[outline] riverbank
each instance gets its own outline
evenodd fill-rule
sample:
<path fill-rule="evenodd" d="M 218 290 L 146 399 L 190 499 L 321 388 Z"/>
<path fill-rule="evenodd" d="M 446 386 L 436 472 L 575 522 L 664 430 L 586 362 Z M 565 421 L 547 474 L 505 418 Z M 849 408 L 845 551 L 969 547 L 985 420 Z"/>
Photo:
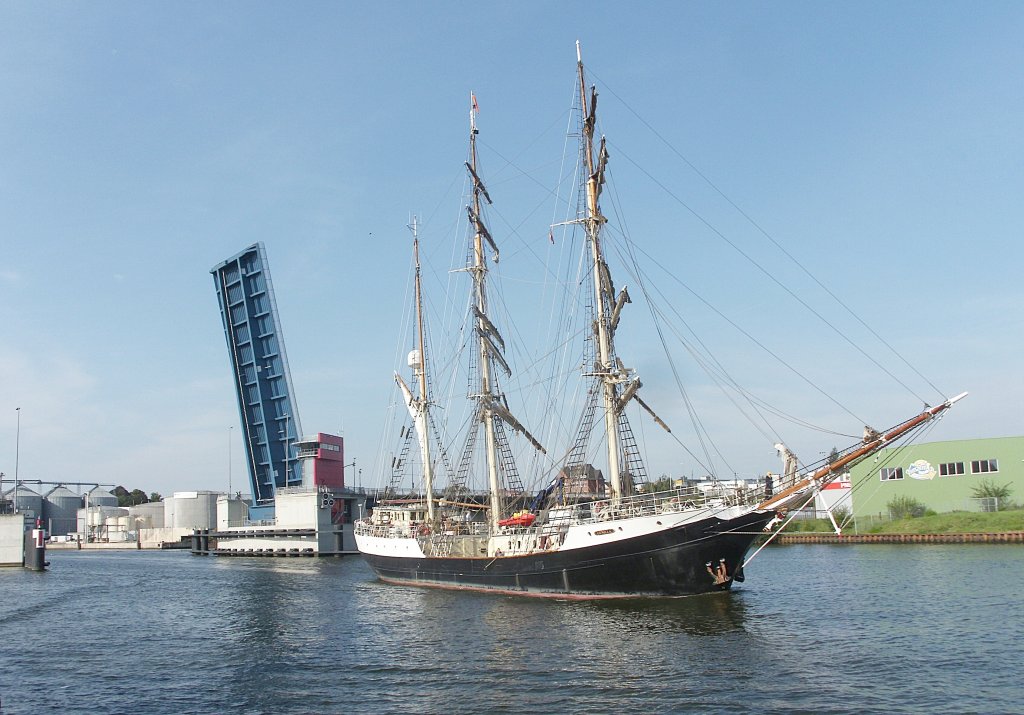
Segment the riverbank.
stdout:
<path fill-rule="evenodd" d="M 780 545 L 805 544 L 957 544 L 980 543 L 1024 543 L 1024 531 L 990 533 L 876 533 L 846 534 L 803 532 L 780 534 L 773 542 Z"/>
<path fill-rule="evenodd" d="M 989 535 L 1005 533 L 1024 532 L 1024 509 L 1015 509 L 996 512 L 954 512 L 902 519 L 882 520 L 881 516 L 841 520 L 844 533 L 850 532 L 860 535 L 939 535 L 960 534 Z M 783 533 L 789 535 L 804 533 L 831 533 L 835 530 L 827 519 L 805 519 L 792 521 Z"/>

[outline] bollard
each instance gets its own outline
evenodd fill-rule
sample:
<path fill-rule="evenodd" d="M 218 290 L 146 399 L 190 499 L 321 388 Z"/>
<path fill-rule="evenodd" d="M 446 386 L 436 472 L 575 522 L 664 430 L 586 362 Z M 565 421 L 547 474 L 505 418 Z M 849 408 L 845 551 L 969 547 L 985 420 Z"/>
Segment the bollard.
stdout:
<path fill-rule="evenodd" d="M 30 570 L 39 571 L 44 571 L 47 565 L 45 558 L 45 533 L 40 524 L 40 520 L 37 519 L 36 528 L 26 530 L 24 540 L 24 558 L 23 565 Z"/>

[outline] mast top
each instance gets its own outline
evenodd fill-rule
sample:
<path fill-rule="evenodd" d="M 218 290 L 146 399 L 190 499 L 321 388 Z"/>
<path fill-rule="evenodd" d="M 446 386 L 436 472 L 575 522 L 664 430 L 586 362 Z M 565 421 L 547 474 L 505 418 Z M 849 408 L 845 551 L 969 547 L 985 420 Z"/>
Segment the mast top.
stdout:
<path fill-rule="evenodd" d="M 582 62 L 581 55 L 581 45 L 579 40 L 577 40 L 576 43 L 577 60 L 579 64 L 580 63 Z"/>

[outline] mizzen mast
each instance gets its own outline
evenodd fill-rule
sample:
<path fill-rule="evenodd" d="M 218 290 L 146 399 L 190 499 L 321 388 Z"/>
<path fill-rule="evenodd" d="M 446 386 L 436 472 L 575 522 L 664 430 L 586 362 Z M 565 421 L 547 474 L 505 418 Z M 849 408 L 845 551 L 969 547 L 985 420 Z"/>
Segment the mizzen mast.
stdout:
<path fill-rule="evenodd" d="M 424 485 L 426 497 L 428 520 L 434 522 L 433 467 L 429 439 L 429 394 L 427 381 L 421 282 L 421 269 L 418 252 L 418 228 L 417 221 L 414 216 L 410 227 L 413 235 L 413 246 L 415 269 L 414 289 L 417 330 L 417 348 L 408 355 L 408 363 L 412 370 L 418 384 L 418 396 L 414 396 L 411 390 L 396 372 L 395 378 L 403 394 L 408 410 L 413 418 L 421 453 Z"/>

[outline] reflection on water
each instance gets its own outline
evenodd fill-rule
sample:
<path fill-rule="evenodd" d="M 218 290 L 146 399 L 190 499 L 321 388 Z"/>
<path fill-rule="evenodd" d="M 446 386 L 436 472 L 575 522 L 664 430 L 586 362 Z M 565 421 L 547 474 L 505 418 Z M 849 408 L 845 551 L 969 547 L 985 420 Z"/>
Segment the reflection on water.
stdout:
<path fill-rule="evenodd" d="M 1023 631 L 1014 615 L 1024 569 L 1024 550 L 1017 546 L 801 546 L 767 549 L 747 570 L 748 581 L 732 592 L 665 600 L 562 601 L 392 586 L 378 582 L 359 558 L 312 560 L 197 558 L 186 554 L 53 552 L 50 573 L 16 570 L 0 573 L 0 698 L 6 712 L 288 713 L 393 712 L 731 712 L 940 713 L 1015 710 L 1023 695 L 1012 665 Z M 899 678 L 878 678 L 898 666 Z"/>
<path fill-rule="evenodd" d="M 730 592 L 719 592 L 704 595 L 670 599 L 634 599 L 592 602 L 586 605 L 612 629 L 625 623 L 631 632 L 648 631 L 656 633 L 675 632 L 696 636 L 718 636 L 732 631 L 744 629 L 745 603 Z"/>

